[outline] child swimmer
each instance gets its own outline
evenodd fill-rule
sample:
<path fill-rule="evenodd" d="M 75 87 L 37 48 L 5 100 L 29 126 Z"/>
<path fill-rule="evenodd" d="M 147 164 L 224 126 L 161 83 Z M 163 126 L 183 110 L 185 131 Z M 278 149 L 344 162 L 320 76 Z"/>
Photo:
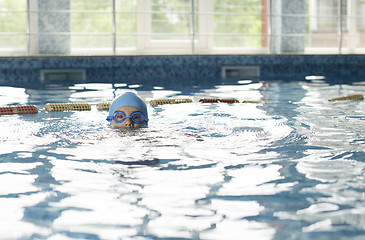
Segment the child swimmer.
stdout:
<path fill-rule="evenodd" d="M 106 120 L 109 121 L 111 126 L 117 128 L 136 128 L 144 126 L 147 126 L 148 122 L 148 118 L 147 107 L 144 101 L 138 96 L 132 92 L 125 92 L 114 99 L 110 106 L 109 111 L 109 115 Z"/>

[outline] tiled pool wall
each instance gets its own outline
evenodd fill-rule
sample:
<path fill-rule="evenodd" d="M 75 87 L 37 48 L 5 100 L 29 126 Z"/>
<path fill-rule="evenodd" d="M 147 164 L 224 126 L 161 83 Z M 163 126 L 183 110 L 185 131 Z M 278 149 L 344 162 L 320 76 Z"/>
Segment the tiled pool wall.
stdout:
<path fill-rule="evenodd" d="M 179 79 L 201 81 L 217 80 L 222 78 L 222 66 L 258 66 L 260 70 L 260 79 L 285 80 L 301 80 L 309 75 L 326 76 L 327 81 L 348 80 L 360 80 L 365 79 L 365 55 L 213 55 L 180 55 L 176 56 L 80 56 L 58 57 L 0 57 L 0 85 L 16 85 L 35 84 L 41 81 L 41 70 L 67 70 L 78 69 L 83 71 L 86 75 L 86 82 L 133 82 L 146 81 L 151 83 L 171 80 L 178 81 Z"/>

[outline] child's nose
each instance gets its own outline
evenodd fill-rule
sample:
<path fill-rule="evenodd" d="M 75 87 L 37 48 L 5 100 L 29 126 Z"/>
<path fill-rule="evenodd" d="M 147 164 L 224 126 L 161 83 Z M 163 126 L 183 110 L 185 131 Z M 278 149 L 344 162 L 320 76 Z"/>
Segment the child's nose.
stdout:
<path fill-rule="evenodd" d="M 125 126 L 127 127 L 129 127 L 133 126 L 133 123 L 131 119 L 129 118 L 128 117 L 125 121 Z"/>

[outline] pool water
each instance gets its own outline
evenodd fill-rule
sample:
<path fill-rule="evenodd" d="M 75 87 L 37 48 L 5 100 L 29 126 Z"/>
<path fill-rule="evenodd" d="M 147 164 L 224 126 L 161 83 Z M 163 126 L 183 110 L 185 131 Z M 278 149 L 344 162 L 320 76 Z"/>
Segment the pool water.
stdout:
<path fill-rule="evenodd" d="M 329 239 L 365 239 L 365 152 L 364 101 L 349 101 L 327 102 L 329 98 L 365 92 L 365 82 L 345 84 L 332 84 L 315 78 L 307 81 L 243 81 L 218 84 L 210 87 L 187 86 L 181 90 L 161 87 L 147 88 L 138 85 L 98 83 L 73 84 L 69 86 L 50 85 L 37 88 L 26 88 L 0 86 L 0 106 L 34 104 L 42 109 L 46 103 L 86 102 L 92 104 L 92 110 L 79 112 L 46 112 L 42 110 L 37 114 L 0 116 L 0 235 L 2 239 Z M 149 127 L 131 131 L 121 131 L 110 128 L 105 120 L 107 112 L 97 110 L 95 105 L 100 102 L 111 101 L 115 95 L 125 91 L 134 91 L 147 101 L 160 98 L 191 98 L 194 103 L 189 103 L 148 107 L 150 121 Z M 239 100 L 262 100 L 262 103 L 199 103 L 199 98 L 235 98 Z"/>

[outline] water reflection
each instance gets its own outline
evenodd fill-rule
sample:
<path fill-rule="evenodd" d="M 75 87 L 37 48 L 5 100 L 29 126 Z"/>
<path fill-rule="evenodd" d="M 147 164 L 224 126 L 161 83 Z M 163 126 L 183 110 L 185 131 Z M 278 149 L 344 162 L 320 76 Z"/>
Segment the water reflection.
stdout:
<path fill-rule="evenodd" d="M 63 88 L 20 90 L 28 102 L 42 105 L 48 102 L 90 102 L 93 106 L 90 112 L 61 112 L 47 113 L 43 111 L 33 116 L 1 116 L 0 179 L 10 184 L 0 186 L 0 202 L 9 209 L 4 212 L 11 224 L 23 230 L 18 235 L 7 230 L 0 230 L 0 235 L 9 238 L 40 236 L 47 238 L 57 237 L 106 239 L 142 237 L 148 239 L 168 238 L 203 239 L 240 239 L 244 237 L 258 239 L 294 239 L 313 237 L 320 240 L 321 236 L 311 234 L 348 230 L 354 234 L 364 226 L 363 162 L 363 102 L 328 103 L 325 98 L 339 91 L 338 87 L 315 83 L 281 82 L 271 82 L 261 83 L 248 81 L 235 85 L 217 85 L 207 88 L 186 88 L 179 90 L 163 87 L 146 90 L 141 86 L 132 89 L 146 100 L 171 97 L 190 97 L 193 103 L 149 107 L 150 119 L 149 127 L 133 131 L 120 131 L 110 128 L 105 120 L 106 112 L 95 109 L 95 103 L 111 101 L 115 95 L 123 91 L 129 91 L 131 83 L 111 84 L 77 84 Z M 236 98 L 240 100 L 265 100 L 264 104 L 202 104 L 197 101 L 204 97 Z M 344 85 L 340 91 L 351 92 L 359 89 Z M 5 217 L 1 217 L 2 225 L 7 225 Z"/>
<path fill-rule="evenodd" d="M 296 169 L 308 179 L 312 179 L 318 182 L 315 188 L 311 187 L 304 188 L 302 192 L 313 195 L 310 199 L 311 205 L 291 214 L 281 212 L 278 216 L 282 219 L 289 219 L 297 221 L 306 221 L 312 223 L 303 228 L 303 232 L 335 232 L 345 230 L 354 233 L 363 230 L 364 216 L 360 213 L 364 208 L 362 201 L 364 197 L 362 189 L 364 164 L 362 160 L 364 155 L 362 144 L 353 144 L 355 139 L 363 139 L 364 135 L 363 127 L 364 111 L 364 103 L 357 101 L 331 102 L 326 101 L 334 96 L 341 96 L 363 91 L 363 87 L 347 85 L 330 85 L 323 82 L 304 82 L 303 86 L 307 92 L 303 100 L 298 102 L 298 109 L 299 115 L 295 118 L 306 127 L 308 145 L 314 147 L 305 151 L 305 156 L 299 160 Z M 316 193 L 319 197 L 313 197 Z"/>

